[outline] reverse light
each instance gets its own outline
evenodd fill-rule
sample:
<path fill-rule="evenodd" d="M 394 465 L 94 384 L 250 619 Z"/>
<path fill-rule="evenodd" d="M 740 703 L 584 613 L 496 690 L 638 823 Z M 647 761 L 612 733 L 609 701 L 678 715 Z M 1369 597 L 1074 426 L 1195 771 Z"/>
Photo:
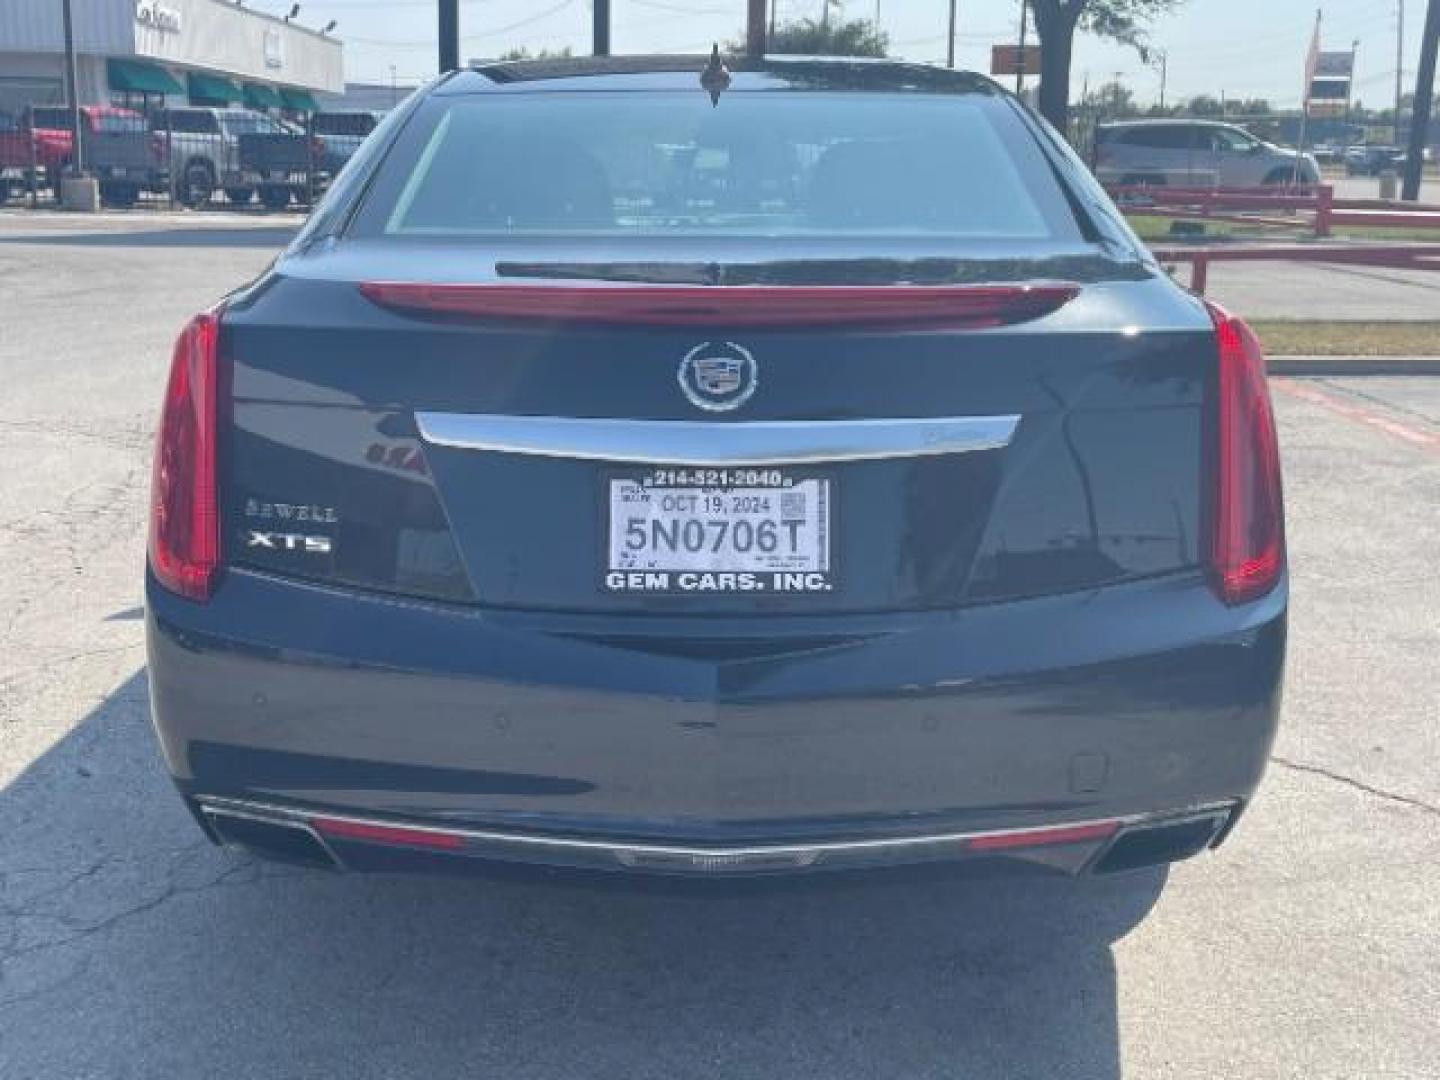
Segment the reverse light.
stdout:
<path fill-rule="evenodd" d="M 156 580 L 166 589 L 195 601 L 209 599 L 219 567 L 219 529 L 217 499 L 216 450 L 219 312 L 209 311 L 194 317 L 181 333 L 175 344 L 156 442 L 152 481 L 148 559 Z"/>
<path fill-rule="evenodd" d="M 1080 287 L 1070 283 L 917 286 L 621 285 L 446 284 L 365 282 L 358 287 L 375 304 L 402 311 L 500 319 L 630 325 L 761 327 L 798 326 L 856 326 L 981 328 L 1027 321 L 1055 311 L 1077 295 Z"/>
<path fill-rule="evenodd" d="M 1207 304 L 1215 326 L 1218 351 L 1218 392 L 1212 440 L 1212 507 L 1208 565 L 1216 593 L 1226 604 L 1237 605 L 1261 597 L 1277 584 L 1286 565 L 1281 475 L 1276 428 L 1267 385 L 1265 360 L 1259 340 L 1246 324 L 1217 305 Z"/>

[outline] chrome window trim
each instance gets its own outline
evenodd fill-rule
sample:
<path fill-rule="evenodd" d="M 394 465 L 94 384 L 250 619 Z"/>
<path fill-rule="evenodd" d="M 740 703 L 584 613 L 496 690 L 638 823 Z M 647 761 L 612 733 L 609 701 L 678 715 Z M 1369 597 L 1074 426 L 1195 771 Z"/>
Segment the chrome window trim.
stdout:
<path fill-rule="evenodd" d="M 416 422 L 422 438 L 431 445 L 548 458 L 699 467 L 793 465 L 937 456 L 1003 448 L 1009 444 L 1021 419 L 1020 415 L 836 420 L 722 422 L 690 420 L 649 420 L 416 412 Z"/>

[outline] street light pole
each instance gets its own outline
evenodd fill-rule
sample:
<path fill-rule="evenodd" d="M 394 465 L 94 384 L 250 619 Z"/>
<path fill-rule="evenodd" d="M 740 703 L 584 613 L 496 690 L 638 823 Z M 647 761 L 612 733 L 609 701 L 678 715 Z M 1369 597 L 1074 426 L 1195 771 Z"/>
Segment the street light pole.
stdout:
<path fill-rule="evenodd" d="M 752 57 L 762 57 L 766 51 L 766 0 L 748 0 L 746 32 L 746 54 Z"/>
<path fill-rule="evenodd" d="M 957 14 L 957 0 L 949 0 L 949 14 L 947 44 L 947 67 L 953 69 L 956 61 L 955 50 L 955 45 Z"/>
<path fill-rule="evenodd" d="M 438 40 L 438 66 L 441 73 L 457 70 L 459 66 L 459 19 L 458 0 L 438 0 L 438 22 L 437 26 Z"/>
<path fill-rule="evenodd" d="M 84 143 L 82 134 L 78 95 L 77 59 L 74 42 L 72 8 L 71 0 L 63 0 L 63 26 L 65 53 L 65 77 L 72 142 L 70 173 L 78 176 L 84 174 Z"/>
<path fill-rule="evenodd" d="M 1405 6 L 1404 0 L 1397 0 L 1397 24 L 1395 90 L 1393 132 L 1393 142 L 1398 145 L 1402 136 L 1402 124 L 1401 115 L 1403 95 L 1404 24 Z"/>
<path fill-rule="evenodd" d="M 1159 95 L 1159 105 L 1162 111 L 1165 107 L 1168 76 L 1168 53 L 1162 49 L 1158 54 L 1160 66 L 1160 71 L 1161 77 Z"/>
<path fill-rule="evenodd" d="M 593 0 L 593 46 L 592 51 L 594 56 L 609 56 L 611 51 L 611 9 L 610 0 Z"/>
<path fill-rule="evenodd" d="M 1016 95 L 1022 94 L 1024 86 L 1025 54 L 1027 33 L 1028 11 L 1027 0 L 1020 0 L 1020 19 L 1016 79 Z"/>

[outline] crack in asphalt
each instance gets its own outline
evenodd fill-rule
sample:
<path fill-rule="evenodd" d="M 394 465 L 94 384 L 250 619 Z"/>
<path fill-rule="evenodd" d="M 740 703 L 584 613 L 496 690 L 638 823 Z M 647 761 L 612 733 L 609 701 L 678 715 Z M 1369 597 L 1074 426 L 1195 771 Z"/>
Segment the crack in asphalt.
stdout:
<path fill-rule="evenodd" d="M 1431 815 L 1440 816 L 1440 807 L 1419 798 L 1383 789 L 1330 769 L 1320 766 L 1291 760 L 1277 756 L 1272 756 L 1271 761 L 1278 765 L 1295 771 L 1328 779 L 1374 797 L 1410 807 Z"/>
<path fill-rule="evenodd" d="M 12 917 L 38 916 L 48 918 L 58 926 L 61 936 L 24 946 L 0 949 L 0 987 L 10 980 L 5 975 L 5 967 L 18 959 L 69 945 L 79 940 L 107 932 L 122 923 L 145 914 L 179 897 L 193 895 L 235 884 L 248 884 L 260 878 L 255 860 L 247 859 L 223 867 L 207 880 L 197 884 L 183 884 L 175 880 L 177 868 L 172 864 L 165 887 L 157 894 L 125 906 L 98 919 L 76 920 L 60 915 L 39 913 L 26 910 L 26 906 L 8 907 L 6 914 Z M 78 872 L 63 884 L 43 893 L 42 897 L 49 898 L 97 875 L 103 869 L 120 860 L 105 859 Z M 54 989 L 56 984 L 47 987 L 0 997 L 0 1009 L 9 1008 L 37 995 Z M 208 843 L 200 842 L 195 847 L 209 848 Z"/>

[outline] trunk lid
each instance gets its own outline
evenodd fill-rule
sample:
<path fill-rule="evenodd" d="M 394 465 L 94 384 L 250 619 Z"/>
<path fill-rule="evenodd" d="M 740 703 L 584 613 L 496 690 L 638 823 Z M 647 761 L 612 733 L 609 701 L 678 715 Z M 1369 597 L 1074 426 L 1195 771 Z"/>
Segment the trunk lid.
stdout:
<path fill-rule="evenodd" d="M 1215 366 L 1214 330 L 1202 308 L 1148 267 L 1111 261 L 1087 245 L 1041 251 L 1011 245 L 955 261 L 940 250 L 878 255 L 820 244 L 780 263 L 731 247 L 700 263 L 659 245 L 621 264 L 522 244 L 477 268 L 466 245 L 386 246 L 382 265 L 362 243 L 341 243 L 291 258 L 228 309 L 222 346 L 234 373 L 225 506 L 231 563 L 310 579 L 492 607 L 589 612 L 659 611 L 840 613 L 941 608 L 1085 588 L 1189 568 L 1200 563 L 1205 405 Z M 415 284 L 464 281 L 822 286 L 839 280 L 887 287 L 1070 280 L 1080 286 L 1073 299 L 1012 325 L 756 325 L 563 322 L 408 310 L 367 300 L 359 285 L 379 279 Z M 753 380 L 746 400 L 728 412 L 709 409 L 704 382 L 728 391 L 735 378 Z"/>

